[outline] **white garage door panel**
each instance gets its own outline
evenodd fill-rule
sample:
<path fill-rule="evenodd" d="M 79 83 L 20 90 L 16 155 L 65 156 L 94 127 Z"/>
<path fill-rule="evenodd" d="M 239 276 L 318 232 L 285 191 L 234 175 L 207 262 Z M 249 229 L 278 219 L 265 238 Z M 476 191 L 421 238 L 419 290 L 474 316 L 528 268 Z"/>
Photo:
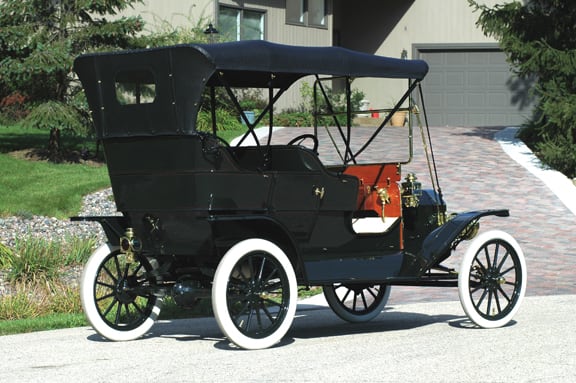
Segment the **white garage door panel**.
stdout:
<path fill-rule="evenodd" d="M 473 47 L 465 49 L 454 49 L 439 47 L 432 49 L 418 48 L 420 58 L 426 60 L 430 68 L 429 74 L 423 82 L 423 87 L 429 119 L 431 125 L 479 126 L 498 125 L 517 125 L 523 123 L 531 108 L 520 109 L 513 101 L 517 96 L 509 86 L 511 74 L 503 53 L 493 48 L 476 49 Z"/>

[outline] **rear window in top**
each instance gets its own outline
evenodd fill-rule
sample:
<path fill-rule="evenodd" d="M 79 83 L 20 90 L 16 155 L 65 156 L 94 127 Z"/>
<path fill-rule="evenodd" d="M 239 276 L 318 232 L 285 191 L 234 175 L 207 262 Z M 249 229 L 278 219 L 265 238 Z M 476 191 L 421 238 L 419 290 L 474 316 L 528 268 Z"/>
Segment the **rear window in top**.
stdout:
<path fill-rule="evenodd" d="M 155 77 L 152 71 L 148 69 L 136 69 L 134 70 L 126 70 L 118 72 L 115 78 L 115 89 L 117 102 L 122 105 L 130 105 L 149 104 L 153 103 L 156 97 L 156 86 Z"/>

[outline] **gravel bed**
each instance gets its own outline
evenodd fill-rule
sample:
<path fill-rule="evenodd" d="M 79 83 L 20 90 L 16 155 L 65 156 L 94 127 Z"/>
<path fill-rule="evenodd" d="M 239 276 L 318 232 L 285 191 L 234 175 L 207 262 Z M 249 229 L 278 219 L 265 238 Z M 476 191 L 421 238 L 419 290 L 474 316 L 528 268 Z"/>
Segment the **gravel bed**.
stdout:
<path fill-rule="evenodd" d="M 0 242 L 12 249 L 18 240 L 32 237 L 55 241 L 64 240 L 71 237 L 90 238 L 96 238 L 97 244 L 103 243 L 105 239 L 104 233 L 99 223 L 91 222 L 72 222 L 66 219 L 62 220 L 52 217 L 37 216 L 27 217 L 11 216 L 13 217 L 0 218 Z M 112 195 L 111 187 L 84 197 L 81 210 L 77 216 L 100 216 L 121 215 L 117 211 Z M 63 278 L 67 283 L 77 286 L 82 267 L 77 267 L 66 272 Z M 13 288 L 5 281 L 6 271 L 0 270 L 0 297 L 11 293 Z"/>
<path fill-rule="evenodd" d="M 26 217 L 12 216 L 13 217 L 0 218 L 0 241 L 9 247 L 13 247 L 16 241 L 23 238 L 34 237 L 42 238 L 53 241 L 62 240 L 74 236 L 84 238 L 96 237 L 100 242 L 105 240 L 103 231 L 98 223 L 90 222 L 72 222 L 66 219 L 62 220 L 53 217 L 37 216 Z M 82 208 L 78 215 L 81 216 L 101 216 L 118 215 L 115 203 L 112 197 L 112 190 L 109 188 L 84 197 Z"/>

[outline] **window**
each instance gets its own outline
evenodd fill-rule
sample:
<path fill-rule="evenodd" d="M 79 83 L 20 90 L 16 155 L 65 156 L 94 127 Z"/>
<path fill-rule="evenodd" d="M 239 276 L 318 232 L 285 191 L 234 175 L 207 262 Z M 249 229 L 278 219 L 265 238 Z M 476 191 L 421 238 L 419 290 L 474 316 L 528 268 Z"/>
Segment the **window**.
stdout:
<path fill-rule="evenodd" d="M 252 40 L 264 40 L 264 12 L 260 11 L 235 8 L 220 5 L 219 10 L 218 27 L 223 38 L 227 41 Z"/>
<path fill-rule="evenodd" d="M 115 82 L 116 97 L 118 102 L 122 105 L 130 105 L 149 104 L 153 103 L 156 97 L 156 87 L 154 74 L 150 71 L 145 69 L 141 70 L 121 71 L 116 75 Z"/>
<path fill-rule="evenodd" d="M 304 0 L 286 0 L 286 21 L 289 23 L 300 24 L 304 24 L 304 12 L 305 14 L 304 7 Z"/>
<path fill-rule="evenodd" d="M 286 22 L 290 24 L 298 24 L 307 26 L 326 27 L 326 11 L 325 0 L 286 0 Z"/>
<path fill-rule="evenodd" d="M 308 24 L 316 26 L 325 26 L 326 24 L 325 17 L 326 19 L 325 8 L 325 0 L 308 0 Z"/>

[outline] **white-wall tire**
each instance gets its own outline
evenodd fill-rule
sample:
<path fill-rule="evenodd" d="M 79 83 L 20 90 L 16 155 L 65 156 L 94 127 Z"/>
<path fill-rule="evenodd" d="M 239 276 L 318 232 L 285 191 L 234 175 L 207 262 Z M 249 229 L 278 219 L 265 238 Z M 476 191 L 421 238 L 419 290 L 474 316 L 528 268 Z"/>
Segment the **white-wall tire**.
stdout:
<path fill-rule="evenodd" d="M 81 280 L 80 291 L 82 306 L 85 314 L 92 327 L 102 336 L 112 341 L 126 341 L 136 339 L 147 333 L 155 322 L 160 312 L 163 301 L 162 297 L 151 295 L 144 296 L 140 295 L 132 297 L 114 287 L 117 283 L 112 283 L 112 276 L 124 273 L 115 269 L 115 265 L 120 263 L 124 255 L 119 253 L 118 248 L 105 243 L 91 255 L 84 268 Z M 137 275 L 150 267 L 148 264 L 144 265 L 137 261 L 135 265 L 131 266 Z M 136 305 L 142 312 L 136 310 Z M 132 303 L 130 303 L 131 298 L 134 298 Z"/>
<path fill-rule="evenodd" d="M 282 339 L 291 326 L 297 306 L 297 280 L 291 263 L 283 250 L 268 240 L 253 238 L 241 241 L 228 250 L 218 265 L 213 282 L 212 293 L 212 302 L 214 314 L 220 329 L 231 342 L 244 349 L 262 349 L 270 347 Z"/>
<path fill-rule="evenodd" d="M 360 323 L 370 321 L 380 314 L 386 305 L 390 295 L 391 286 L 383 284 L 377 285 L 359 285 L 338 283 L 330 285 L 323 286 L 323 293 L 331 309 L 343 320 L 353 323 Z"/>
<path fill-rule="evenodd" d="M 526 291 L 527 275 L 525 259 L 522 251 L 518 243 L 511 235 L 499 230 L 493 230 L 481 234 L 473 239 L 462 260 L 458 281 L 459 297 L 463 308 L 468 317 L 478 326 L 484 328 L 494 328 L 501 327 L 509 323 L 518 310 Z"/>

